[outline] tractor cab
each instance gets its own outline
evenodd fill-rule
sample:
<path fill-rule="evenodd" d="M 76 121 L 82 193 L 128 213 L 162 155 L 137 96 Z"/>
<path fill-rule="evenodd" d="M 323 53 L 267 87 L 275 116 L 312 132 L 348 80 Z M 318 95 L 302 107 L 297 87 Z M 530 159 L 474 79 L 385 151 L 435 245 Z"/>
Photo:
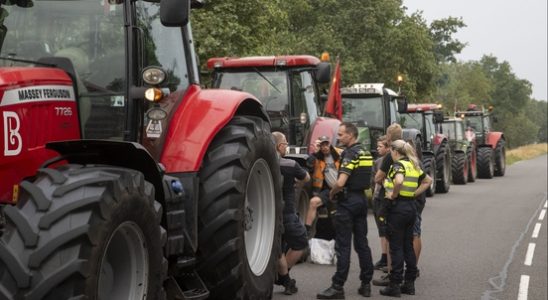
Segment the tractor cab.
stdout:
<path fill-rule="evenodd" d="M 385 88 L 383 83 L 358 83 L 347 87 L 341 88 L 343 111 L 343 120 L 356 123 L 359 129 L 360 133 L 359 141 L 363 143 L 369 151 L 375 152 L 372 146 L 378 138 L 386 133 L 386 129 L 391 123 L 400 123 L 400 113 L 406 112 L 407 103 L 405 98 L 399 95 L 391 89 Z"/>
<path fill-rule="evenodd" d="M 309 154 L 311 149 L 310 145 L 320 136 L 324 135 L 330 137 L 334 143 L 339 122 L 334 119 L 323 117 L 322 100 L 325 96 L 322 91 L 321 86 L 329 82 L 331 66 L 329 62 L 322 62 L 317 57 L 306 55 L 295 55 L 291 56 L 236 57 L 213 58 L 209 59 L 207 65 L 209 70 L 213 71 L 212 88 L 244 91 L 250 93 L 258 98 L 262 103 L 270 118 L 272 125 L 272 130 L 283 132 L 289 141 L 288 154 Z"/>

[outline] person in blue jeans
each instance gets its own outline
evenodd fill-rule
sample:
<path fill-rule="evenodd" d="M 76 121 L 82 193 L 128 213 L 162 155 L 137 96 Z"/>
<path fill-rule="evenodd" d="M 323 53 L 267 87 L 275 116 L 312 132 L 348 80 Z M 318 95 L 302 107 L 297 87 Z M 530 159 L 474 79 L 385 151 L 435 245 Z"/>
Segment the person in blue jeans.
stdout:
<path fill-rule="evenodd" d="M 337 259 L 336 271 L 332 278 L 332 285 L 317 295 L 317 299 L 345 299 L 343 287 L 347 279 L 349 271 L 352 239 L 359 259 L 361 285 L 358 289 L 358 293 L 369 298 L 371 294 L 370 282 L 373 275 L 373 267 L 371 251 L 367 239 L 367 201 L 364 190 L 370 187 L 373 159 L 370 153 L 366 151 L 361 144 L 357 143 L 358 129 L 354 124 L 342 122 L 338 131 L 338 139 L 340 144 L 346 147 L 341 156 L 341 162 L 336 183 L 330 190 L 329 197 L 331 201 L 336 201 L 337 205 L 335 216 L 335 248 Z"/>

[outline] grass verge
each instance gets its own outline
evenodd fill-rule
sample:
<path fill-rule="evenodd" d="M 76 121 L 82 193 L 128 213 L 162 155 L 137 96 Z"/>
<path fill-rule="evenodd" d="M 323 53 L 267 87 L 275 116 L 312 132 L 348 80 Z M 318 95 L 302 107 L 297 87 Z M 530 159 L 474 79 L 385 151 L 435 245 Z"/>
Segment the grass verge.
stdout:
<path fill-rule="evenodd" d="M 531 159 L 538 156 L 548 154 L 548 143 L 542 143 L 540 144 L 535 144 L 522 146 L 514 149 L 508 150 L 506 154 L 506 162 L 508 166 L 518 161 Z"/>

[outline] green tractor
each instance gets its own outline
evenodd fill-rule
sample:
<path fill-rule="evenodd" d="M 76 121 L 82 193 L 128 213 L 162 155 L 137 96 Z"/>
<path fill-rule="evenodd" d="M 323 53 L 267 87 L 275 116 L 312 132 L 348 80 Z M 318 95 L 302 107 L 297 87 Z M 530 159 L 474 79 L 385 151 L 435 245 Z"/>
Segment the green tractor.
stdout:
<path fill-rule="evenodd" d="M 469 128 L 465 130 L 464 120 L 460 118 L 445 118 L 441 127 L 442 133 L 448 137 L 450 147 L 452 154 L 452 182 L 455 184 L 464 184 L 475 181 L 477 174 L 477 168 L 476 163 L 477 159 L 476 148 L 476 137 L 474 131 Z"/>

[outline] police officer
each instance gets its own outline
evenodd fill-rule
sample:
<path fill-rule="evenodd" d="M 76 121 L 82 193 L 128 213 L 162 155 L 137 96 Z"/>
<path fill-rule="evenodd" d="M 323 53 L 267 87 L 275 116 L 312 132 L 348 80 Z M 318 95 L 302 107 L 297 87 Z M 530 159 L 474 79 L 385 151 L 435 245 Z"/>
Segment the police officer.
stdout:
<path fill-rule="evenodd" d="M 343 122 L 340 126 L 338 132 L 339 143 L 346 148 L 341 155 L 342 159 L 337 180 L 334 187 L 330 191 L 330 199 L 337 202 L 337 209 L 335 215 L 335 229 L 336 233 L 335 246 L 337 258 L 337 269 L 332 278 L 331 286 L 317 295 L 317 299 L 344 299 L 344 284 L 347 279 L 350 265 L 352 234 L 354 234 L 354 247 L 359 259 L 361 284 L 357 292 L 363 296 L 370 297 L 371 291 L 370 282 L 373 275 L 373 266 L 371 253 L 367 239 L 367 201 L 364 190 L 370 187 L 373 159 L 369 152 L 365 151 L 362 145 L 357 143 L 358 131 L 357 127 L 351 123 Z"/>
<path fill-rule="evenodd" d="M 379 291 L 382 295 L 400 297 L 402 293 L 415 295 L 414 283 L 417 273 L 416 259 L 413 247 L 413 232 L 417 211 L 415 197 L 423 193 L 429 186 L 432 180 L 428 175 L 421 170 L 413 146 L 402 140 L 397 140 L 391 143 L 391 156 L 394 161 L 387 174 L 384 184 L 386 192 L 385 197 L 391 204 L 387 212 L 386 220 L 387 224 L 387 235 L 389 242 L 389 249 L 392 262 L 389 285 Z M 406 267 L 404 277 L 404 258 Z M 405 282 L 401 285 L 404 278 Z"/>

